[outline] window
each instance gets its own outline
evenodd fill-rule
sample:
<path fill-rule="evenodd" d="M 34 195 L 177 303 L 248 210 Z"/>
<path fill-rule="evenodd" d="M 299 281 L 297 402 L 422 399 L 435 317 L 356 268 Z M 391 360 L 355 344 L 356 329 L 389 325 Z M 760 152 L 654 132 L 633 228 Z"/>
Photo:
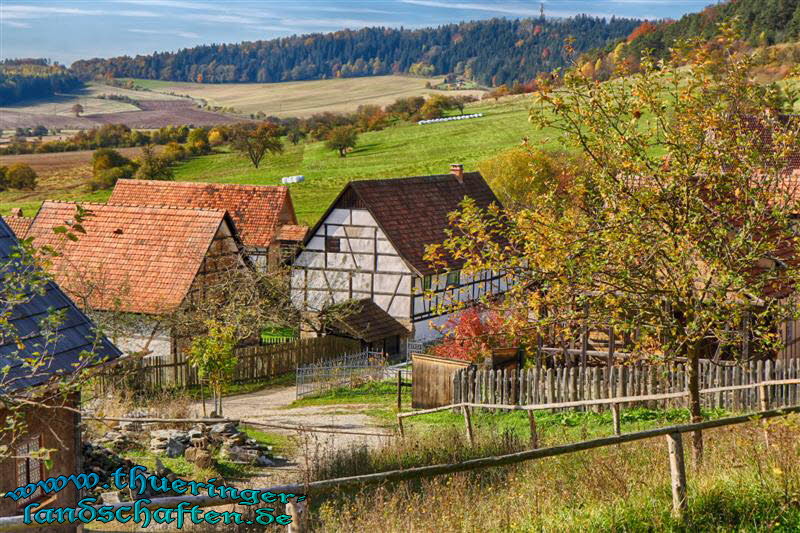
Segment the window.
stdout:
<path fill-rule="evenodd" d="M 423 291 L 427 291 L 431 289 L 432 283 L 432 276 L 428 275 L 427 275 L 423 277 L 422 281 L 422 285 Z"/>
<path fill-rule="evenodd" d="M 24 438 L 21 443 L 16 447 L 17 465 L 17 486 L 22 486 L 40 481 L 43 476 L 43 463 L 40 459 L 31 458 L 30 455 L 40 449 L 40 436 Z M 23 506 L 42 496 L 42 489 L 38 489 L 27 498 L 18 500 L 17 505 Z"/>
<path fill-rule="evenodd" d="M 460 285 L 460 271 L 452 271 L 447 274 L 447 278 L 446 283 L 448 287 L 454 287 Z"/>
<path fill-rule="evenodd" d="M 340 238 L 336 237 L 325 237 L 325 251 L 331 253 L 335 253 L 340 252 L 341 247 L 340 246 Z"/>

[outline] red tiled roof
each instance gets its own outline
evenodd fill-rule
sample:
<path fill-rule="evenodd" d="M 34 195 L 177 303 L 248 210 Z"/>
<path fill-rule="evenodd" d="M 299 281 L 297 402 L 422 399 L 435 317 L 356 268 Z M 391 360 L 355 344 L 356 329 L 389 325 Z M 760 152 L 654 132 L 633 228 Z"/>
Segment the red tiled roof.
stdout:
<path fill-rule="evenodd" d="M 277 240 L 284 241 L 291 241 L 302 242 L 306 235 L 309 229 L 307 226 L 299 225 L 287 225 L 280 226 L 278 233 Z"/>
<path fill-rule="evenodd" d="M 288 187 L 279 186 L 222 184 L 142 180 L 118 180 L 107 204 L 127 205 L 170 206 L 178 207 L 226 210 L 232 218 L 245 246 L 266 248 L 275 240 L 281 223 L 280 216 L 287 203 L 292 225 L 297 223 Z"/>
<path fill-rule="evenodd" d="M 76 233 L 78 240 L 73 242 L 54 232 L 52 228 L 71 224 L 76 212 L 76 203 L 45 201 L 26 234 L 39 246 L 51 245 L 60 253 L 51 260 L 51 270 L 57 282 L 81 305 L 87 303 L 93 309 L 158 314 L 174 310 L 183 302 L 221 224 L 233 224 L 223 210 L 210 210 L 92 204 L 80 204 L 90 213 L 82 224 L 86 234 Z"/>
<path fill-rule="evenodd" d="M 2 217 L 18 239 L 22 239 L 30 226 L 34 219 L 30 217 L 26 217 L 19 215 L 10 215 Z"/>
<path fill-rule="evenodd" d="M 479 172 L 466 172 L 461 180 L 450 174 L 379 180 L 353 181 L 343 190 L 339 198 L 346 198 L 349 190 L 354 191 L 361 202 L 370 212 L 402 258 L 421 275 L 433 274 L 437 271 L 424 258 L 426 245 L 443 243 L 446 239 L 445 231 L 449 226 L 448 214 L 457 210 L 465 197 L 473 198 L 479 207 L 485 208 L 494 203 L 501 204 Z M 459 269 L 464 262 L 447 257 L 448 269 Z"/>

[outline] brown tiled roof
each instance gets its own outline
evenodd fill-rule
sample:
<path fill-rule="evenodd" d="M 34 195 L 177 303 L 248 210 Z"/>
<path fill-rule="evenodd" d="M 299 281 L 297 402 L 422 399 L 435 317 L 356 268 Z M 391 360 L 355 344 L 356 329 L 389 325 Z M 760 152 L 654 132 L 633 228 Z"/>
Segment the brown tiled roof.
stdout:
<path fill-rule="evenodd" d="M 27 233 L 39 247 L 46 244 L 55 247 L 59 254 L 52 259 L 51 270 L 57 282 L 82 306 L 86 301 L 92 309 L 158 314 L 174 310 L 183 302 L 219 227 L 224 223 L 233 224 L 223 210 L 211 210 L 93 204 L 80 204 L 90 212 L 82 224 L 86 234 L 76 233 L 78 240 L 73 242 L 54 232 L 52 228 L 71 224 L 76 212 L 76 203 L 45 201 Z"/>
<path fill-rule="evenodd" d="M 465 196 L 474 199 L 479 207 L 485 208 L 494 203 L 501 204 L 479 172 L 466 172 L 461 181 L 453 174 L 449 174 L 378 180 L 355 181 L 348 184 L 338 198 L 346 198 L 349 190 L 355 192 L 361 204 L 368 209 L 393 245 L 409 266 L 424 275 L 435 273 L 435 269 L 424 259 L 426 245 L 443 243 L 446 239 L 445 231 L 449 226 L 448 214 L 458 209 Z M 463 262 L 448 257 L 448 269 L 459 269 Z"/>
<path fill-rule="evenodd" d="M 282 241 L 291 241 L 302 242 L 307 234 L 309 228 L 307 226 L 299 225 L 287 225 L 280 226 L 277 237 L 277 240 Z"/>
<path fill-rule="evenodd" d="M 27 217 L 19 215 L 8 215 L 3 217 L 2 217 L 14 233 L 17 238 L 20 239 L 24 238 L 27 231 L 34 219 L 31 217 Z"/>
<path fill-rule="evenodd" d="M 335 320 L 331 327 L 332 331 L 356 338 L 369 343 L 397 335 L 405 336 L 410 333 L 405 327 L 370 299 L 364 299 L 352 303 L 352 307 L 348 304 L 339 307 L 346 309 L 346 313 L 341 319 Z"/>
<path fill-rule="evenodd" d="M 246 185 L 140 180 L 118 180 L 108 201 L 108 204 L 164 206 L 226 210 L 234 221 L 240 236 L 246 246 L 267 248 L 276 238 L 280 223 L 279 216 L 288 201 L 291 215 L 291 222 L 297 224 L 288 187 L 282 186 Z"/>

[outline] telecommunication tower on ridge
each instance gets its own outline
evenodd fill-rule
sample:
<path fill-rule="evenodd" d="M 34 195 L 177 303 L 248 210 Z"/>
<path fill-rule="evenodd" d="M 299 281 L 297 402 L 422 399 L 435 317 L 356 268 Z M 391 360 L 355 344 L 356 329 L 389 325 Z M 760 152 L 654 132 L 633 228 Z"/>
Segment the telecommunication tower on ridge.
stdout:
<path fill-rule="evenodd" d="M 541 2 L 540 5 L 540 17 L 543 21 L 545 19 L 544 2 Z"/>

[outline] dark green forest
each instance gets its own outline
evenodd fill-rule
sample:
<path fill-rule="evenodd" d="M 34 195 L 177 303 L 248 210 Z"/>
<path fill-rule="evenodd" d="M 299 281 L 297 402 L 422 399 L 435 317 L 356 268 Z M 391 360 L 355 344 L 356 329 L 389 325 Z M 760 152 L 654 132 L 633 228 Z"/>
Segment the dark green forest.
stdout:
<path fill-rule="evenodd" d="M 767 45 L 800 40 L 800 0 L 736 0 L 710 6 L 698 13 L 689 14 L 676 21 L 671 21 L 651 26 L 650 31 L 644 31 L 630 43 L 629 52 L 639 57 L 644 50 L 651 50 L 658 56 L 663 57 L 667 55 L 670 47 L 676 40 L 697 37 L 707 40 L 717 34 L 719 22 L 737 20 L 742 37 L 754 45 Z"/>
<path fill-rule="evenodd" d="M 609 20 L 586 16 L 564 19 L 497 19 L 468 22 L 418 30 L 375 28 L 341 31 L 235 44 L 216 44 L 144 56 L 83 60 L 73 63 L 71 69 L 85 79 L 107 76 L 213 83 L 230 82 L 273 82 L 405 73 L 424 75 L 458 74 L 484 85 L 498 85 L 530 81 L 539 73 L 566 65 L 569 61 L 563 45 L 568 37 L 575 38 L 573 46 L 578 53 L 616 41 L 629 35 L 642 21 L 633 19 L 613 18 Z"/>
<path fill-rule="evenodd" d="M 82 86 L 83 82 L 74 74 L 61 65 L 51 64 L 45 59 L 10 59 L 0 62 L 0 106 L 7 105 L 25 99 L 49 97 L 55 93 L 72 91 Z"/>

